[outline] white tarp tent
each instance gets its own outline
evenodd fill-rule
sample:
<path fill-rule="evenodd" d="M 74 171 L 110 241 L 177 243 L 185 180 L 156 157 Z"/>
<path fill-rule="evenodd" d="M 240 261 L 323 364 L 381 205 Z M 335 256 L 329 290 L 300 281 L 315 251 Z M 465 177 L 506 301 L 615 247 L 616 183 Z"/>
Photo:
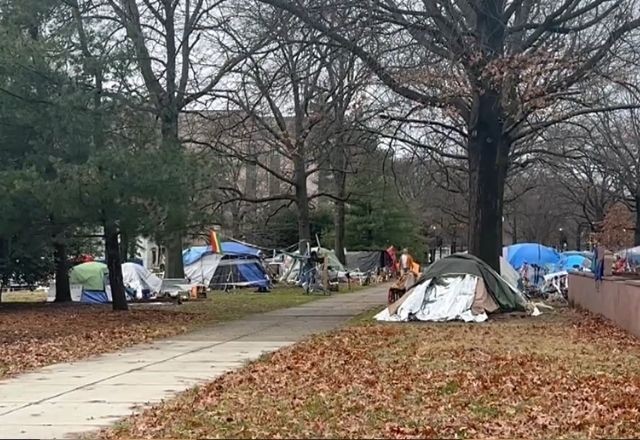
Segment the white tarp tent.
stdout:
<path fill-rule="evenodd" d="M 505 281 L 513 288 L 517 290 L 518 288 L 518 282 L 520 278 L 520 274 L 516 271 L 504 257 L 500 257 L 500 274 Z"/>
<path fill-rule="evenodd" d="M 214 275 L 223 257 L 223 254 L 213 253 L 203 254 L 202 257 L 190 264 L 185 265 L 184 268 L 185 276 L 191 283 L 209 286 Z"/>
<path fill-rule="evenodd" d="M 388 307 L 374 317 L 381 321 L 408 321 L 410 316 L 420 321 L 438 321 L 461 320 L 467 322 L 482 322 L 487 320 L 488 316 L 485 311 L 474 315 L 472 311 L 476 296 L 479 278 L 473 275 L 461 275 L 442 278 L 438 283 L 425 282 L 415 287 L 398 308 L 395 314 L 391 315 Z"/>
<path fill-rule="evenodd" d="M 156 294 L 160 293 L 162 285 L 162 280 L 141 265 L 134 263 L 128 262 L 122 264 L 122 270 L 124 285 L 129 288 L 134 290 L 135 292 L 136 299 L 143 299 L 143 291 L 147 290 L 152 294 Z"/>
<path fill-rule="evenodd" d="M 425 271 L 422 279 L 401 298 L 376 315 L 375 319 L 381 321 L 438 321 L 461 320 L 467 322 L 482 322 L 488 319 L 488 314 L 496 312 L 525 311 L 535 315 L 540 313 L 527 299 L 524 295 L 482 261 L 470 255 L 456 254 L 434 263 Z"/>

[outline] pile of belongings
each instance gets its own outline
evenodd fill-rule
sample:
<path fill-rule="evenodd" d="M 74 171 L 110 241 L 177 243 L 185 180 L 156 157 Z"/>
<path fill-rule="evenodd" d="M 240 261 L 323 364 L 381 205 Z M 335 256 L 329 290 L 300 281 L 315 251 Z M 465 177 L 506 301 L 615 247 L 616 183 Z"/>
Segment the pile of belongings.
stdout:
<path fill-rule="evenodd" d="M 517 288 L 508 282 L 483 261 L 471 255 L 463 254 L 456 254 L 435 262 L 427 269 L 418 282 L 399 299 L 374 317 L 380 321 L 438 321 L 461 320 L 467 322 L 482 322 L 487 320 L 489 314 L 503 312 L 524 312 L 536 316 L 540 313 Z"/>

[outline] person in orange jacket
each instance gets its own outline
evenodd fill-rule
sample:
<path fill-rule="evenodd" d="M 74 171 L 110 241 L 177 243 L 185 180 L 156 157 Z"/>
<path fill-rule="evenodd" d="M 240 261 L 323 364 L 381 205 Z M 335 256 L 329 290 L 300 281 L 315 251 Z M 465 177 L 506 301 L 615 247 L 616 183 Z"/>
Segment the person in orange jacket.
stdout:
<path fill-rule="evenodd" d="M 412 268 L 414 263 L 414 261 L 412 257 L 409 253 L 407 248 L 403 248 L 401 256 L 400 259 L 400 264 L 401 274 L 405 274 L 409 272 Z"/>

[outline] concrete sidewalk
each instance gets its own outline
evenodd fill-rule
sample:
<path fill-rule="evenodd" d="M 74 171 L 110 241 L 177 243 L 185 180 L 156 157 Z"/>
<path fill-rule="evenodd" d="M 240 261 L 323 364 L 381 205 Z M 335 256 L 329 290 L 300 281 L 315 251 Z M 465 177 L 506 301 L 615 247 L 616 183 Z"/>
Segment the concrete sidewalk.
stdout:
<path fill-rule="evenodd" d="M 375 287 L 361 292 L 336 295 L 300 306 L 251 316 L 239 320 L 213 326 L 204 330 L 111 354 L 99 356 L 85 361 L 53 365 L 34 372 L 0 382 L 0 438 L 63 438 L 103 428 L 147 405 L 166 399 L 199 383 L 207 382 L 266 353 L 291 344 L 311 335 L 338 327 L 356 315 L 386 301 L 386 287 Z"/>

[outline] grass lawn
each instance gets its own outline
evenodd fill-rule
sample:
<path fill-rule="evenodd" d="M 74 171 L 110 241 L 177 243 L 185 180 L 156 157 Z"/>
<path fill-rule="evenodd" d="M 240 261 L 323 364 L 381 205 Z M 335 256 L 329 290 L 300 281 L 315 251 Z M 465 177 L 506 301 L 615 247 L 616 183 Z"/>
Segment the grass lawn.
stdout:
<path fill-rule="evenodd" d="M 213 323 L 236 319 L 251 314 L 299 305 L 323 297 L 316 295 L 303 295 L 300 288 L 280 287 L 267 294 L 259 294 L 249 290 L 243 290 L 238 293 L 214 293 L 209 299 L 185 302 L 181 305 L 166 304 L 155 306 L 143 304 L 132 305 L 127 313 L 112 312 L 110 305 L 94 306 L 79 304 L 32 303 L 37 300 L 43 301 L 47 298 L 44 294 L 28 292 L 5 293 L 3 297 L 4 303 L 0 305 L 0 378 L 50 364 L 84 358 L 93 355 L 113 351 L 139 343 L 183 333 Z"/>
<path fill-rule="evenodd" d="M 101 434 L 108 438 L 283 438 L 359 437 L 476 438 L 547 438 L 640 437 L 640 341 L 594 316 L 567 309 L 562 309 L 536 318 L 500 318 L 484 324 L 385 324 L 357 323 L 348 328 L 315 338 L 277 352 L 240 370 L 150 409 L 121 423 L 118 428 Z"/>

